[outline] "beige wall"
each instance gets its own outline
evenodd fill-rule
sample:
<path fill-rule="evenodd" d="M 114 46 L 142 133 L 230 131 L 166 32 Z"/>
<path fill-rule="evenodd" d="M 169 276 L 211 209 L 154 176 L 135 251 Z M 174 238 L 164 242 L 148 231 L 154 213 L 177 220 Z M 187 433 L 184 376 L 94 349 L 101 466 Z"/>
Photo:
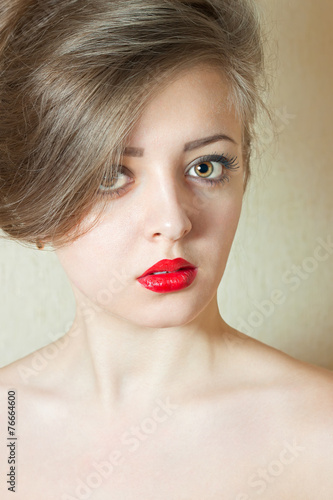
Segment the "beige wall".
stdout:
<path fill-rule="evenodd" d="M 255 174 L 249 195 L 244 206 L 243 218 L 227 271 L 220 287 L 220 310 L 237 329 L 243 319 L 247 324 L 243 331 L 298 358 L 333 369 L 333 257 L 331 253 L 325 262 L 325 251 L 316 252 L 320 239 L 333 241 L 333 126 L 333 69 L 332 64 L 333 36 L 332 32 L 333 4 L 330 0 L 256 0 L 266 17 L 266 27 L 270 35 L 272 49 L 277 50 L 277 56 L 269 58 L 275 83 L 271 93 L 280 139 L 272 144 L 272 132 L 265 130 L 262 135 L 265 152 L 253 168 Z M 280 297 L 282 304 L 273 304 L 271 298 L 274 289 L 278 291 L 275 298 Z M 267 312 L 263 314 L 255 303 L 265 301 Z M 299 271 L 293 266 L 301 266 Z"/>
<path fill-rule="evenodd" d="M 224 319 L 237 328 L 298 358 L 333 369 L 333 281 L 333 252 L 326 258 L 324 249 L 318 251 L 321 242 L 333 237 L 333 200 L 332 193 L 333 181 L 331 124 L 333 113 L 332 29 L 333 3 L 328 0 L 257 0 L 265 15 L 271 41 L 278 51 L 275 59 L 269 58 L 275 82 L 272 91 L 272 103 L 279 132 L 279 140 L 272 143 L 272 132 L 266 129 L 262 131 L 262 155 L 253 164 L 254 175 L 245 202 L 240 224 L 226 272 L 219 289 L 219 306 Z M 0 367 L 50 342 L 66 332 L 74 318 L 74 298 L 65 274 L 54 254 L 30 249 L 9 241 L 0 241 Z"/>

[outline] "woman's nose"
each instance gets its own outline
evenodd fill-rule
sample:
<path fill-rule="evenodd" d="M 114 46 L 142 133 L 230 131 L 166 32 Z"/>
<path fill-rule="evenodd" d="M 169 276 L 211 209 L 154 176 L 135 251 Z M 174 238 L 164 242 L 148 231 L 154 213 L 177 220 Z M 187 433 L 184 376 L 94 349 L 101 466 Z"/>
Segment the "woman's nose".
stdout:
<path fill-rule="evenodd" d="M 160 179 L 154 181 L 154 186 L 152 185 L 147 189 L 148 193 L 145 193 L 144 228 L 145 237 L 150 240 L 158 238 L 164 238 L 171 241 L 177 241 L 191 231 L 192 225 L 190 218 L 190 204 L 184 189 L 174 179 L 167 182 Z"/>

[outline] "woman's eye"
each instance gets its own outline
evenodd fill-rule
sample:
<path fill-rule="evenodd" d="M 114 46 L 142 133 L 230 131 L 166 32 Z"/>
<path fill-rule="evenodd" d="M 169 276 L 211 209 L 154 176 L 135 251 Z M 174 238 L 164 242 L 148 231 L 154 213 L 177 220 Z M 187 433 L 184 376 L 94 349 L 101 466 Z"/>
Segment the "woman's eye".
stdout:
<path fill-rule="evenodd" d="M 121 172 L 119 172 L 116 176 L 112 176 L 111 174 L 104 176 L 102 183 L 100 185 L 99 190 L 103 195 L 103 192 L 110 192 L 115 191 L 122 188 L 126 185 L 127 181 L 126 182 L 127 175 Z"/>
<path fill-rule="evenodd" d="M 224 168 L 227 171 L 234 171 L 240 168 L 237 162 L 237 157 L 229 158 L 223 155 L 215 154 L 200 158 L 186 173 L 197 180 L 202 181 L 213 187 L 225 182 L 229 182 L 230 178 L 228 174 L 223 172 Z M 112 172 L 105 175 L 99 189 L 99 194 L 111 197 L 119 196 L 127 191 L 127 185 L 128 185 L 134 182 L 133 177 L 130 171 L 128 171 L 128 175 L 124 172 L 127 171 L 126 167 L 122 167 L 118 172 L 117 175 L 112 175 Z"/>
<path fill-rule="evenodd" d="M 218 178 L 222 175 L 223 171 L 223 167 L 221 162 L 213 161 L 202 161 L 192 166 L 188 172 L 189 175 L 192 172 L 195 176 L 203 179 L 208 178 Z"/>
<path fill-rule="evenodd" d="M 240 166 L 237 162 L 237 157 L 228 158 L 227 156 L 216 153 L 215 154 L 202 157 L 188 170 L 187 174 L 193 172 L 193 177 L 197 180 L 206 182 L 213 187 L 230 181 L 230 176 L 228 172 L 239 170 Z"/>

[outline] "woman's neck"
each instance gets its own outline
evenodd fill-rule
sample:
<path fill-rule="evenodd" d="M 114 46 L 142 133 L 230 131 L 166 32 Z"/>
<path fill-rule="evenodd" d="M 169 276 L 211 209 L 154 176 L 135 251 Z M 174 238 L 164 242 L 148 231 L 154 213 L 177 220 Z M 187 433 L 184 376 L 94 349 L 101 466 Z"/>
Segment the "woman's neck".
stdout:
<path fill-rule="evenodd" d="M 77 308 L 75 320 L 70 331 L 66 334 L 71 340 L 66 351 L 66 356 L 73 376 L 80 385 L 84 384 L 86 390 L 96 397 L 105 409 L 112 409 L 133 405 L 147 406 L 157 397 L 183 394 L 185 398 L 191 390 L 199 391 L 216 378 L 217 370 L 221 371 L 221 362 L 228 349 L 223 335 L 231 328 L 220 317 L 216 295 L 206 309 L 187 324 L 163 328 L 155 328 L 133 324 L 122 318 L 111 315 L 87 302 L 77 295 Z"/>

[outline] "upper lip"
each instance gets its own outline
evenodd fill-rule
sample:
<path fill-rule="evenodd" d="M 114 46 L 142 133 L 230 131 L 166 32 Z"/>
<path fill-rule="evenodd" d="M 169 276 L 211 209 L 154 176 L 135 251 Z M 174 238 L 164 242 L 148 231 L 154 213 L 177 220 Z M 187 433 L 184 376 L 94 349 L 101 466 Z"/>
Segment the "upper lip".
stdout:
<path fill-rule="evenodd" d="M 165 259 L 160 261 L 155 264 L 150 268 L 143 273 L 139 278 L 145 277 L 146 276 L 152 273 L 157 272 L 165 271 L 172 272 L 177 271 L 184 268 L 193 268 L 197 267 L 195 266 L 189 262 L 181 258 L 178 258 L 173 260 L 169 260 Z"/>

